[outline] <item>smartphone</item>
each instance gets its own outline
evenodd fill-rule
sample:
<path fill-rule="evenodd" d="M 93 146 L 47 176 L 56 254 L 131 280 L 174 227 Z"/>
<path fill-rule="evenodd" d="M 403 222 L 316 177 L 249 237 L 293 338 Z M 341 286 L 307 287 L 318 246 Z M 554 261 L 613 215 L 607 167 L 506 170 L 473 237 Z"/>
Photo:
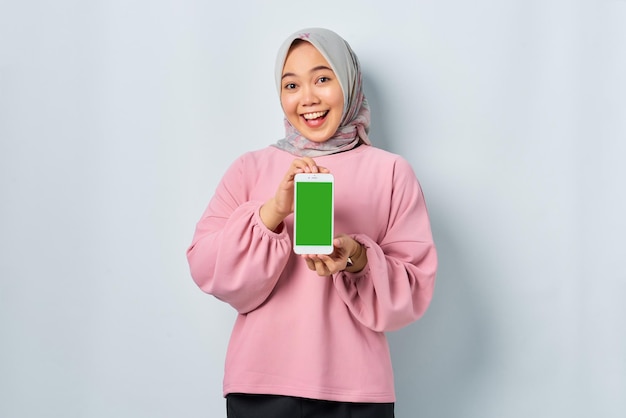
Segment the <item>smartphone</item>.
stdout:
<path fill-rule="evenodd" d="M 333 250 L 334 224 L 334 176 L 329 173 L 300 173 L 295 175 L 294 198 L 294 253 L 299 254 L 331 254 Z"/>

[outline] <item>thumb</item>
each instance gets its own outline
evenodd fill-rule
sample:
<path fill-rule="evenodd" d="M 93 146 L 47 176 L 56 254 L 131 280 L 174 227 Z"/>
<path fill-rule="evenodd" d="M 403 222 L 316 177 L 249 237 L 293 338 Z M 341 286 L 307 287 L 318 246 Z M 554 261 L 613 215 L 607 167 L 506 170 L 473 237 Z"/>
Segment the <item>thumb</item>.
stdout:
<path fill-rule="evenodd" d="M 351 238 L 346 235 L 343 235 L 336 237 L 334 241 L 334 246 L 338 248 L 340 248 L 345 251 L 349 250 Z"/>

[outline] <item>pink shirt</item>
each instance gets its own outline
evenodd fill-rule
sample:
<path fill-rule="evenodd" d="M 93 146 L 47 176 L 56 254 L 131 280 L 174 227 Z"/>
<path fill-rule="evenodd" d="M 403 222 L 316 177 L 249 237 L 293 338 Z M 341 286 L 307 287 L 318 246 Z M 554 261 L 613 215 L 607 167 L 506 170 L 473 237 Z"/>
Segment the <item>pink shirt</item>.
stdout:
<path fill-rule="evenodd" d="M 349 151 L 316 158 L 316 163 L 329 169 L 335 178 L 335 232 L 349 234 L 365 245 L 369 265 L 357 274 L 341 272 L 329 277 L 321 277 L 307 268 L 306 263 L 292 251 L 293 215 L 288 216 L 278 233 L 268 230 L 260 220 L 259 209 L 275 192 L 295 156 L 273 147 L 244 154 L 228 169 L 198 224 L 187 255 L 193 279 L 202 290 L 231 305 L 239 312 L 229 343 L 225 368 L 224 393 L 276 394 L 348 402 L 395 402 L 392 366 L 385 331 L 398 329 L 418 319 L 426 310 L 432 297 L 437 261 L 428 215 L 421 189 L 410 165 L 401 157 L 370 146 L 361 146 Z"/>

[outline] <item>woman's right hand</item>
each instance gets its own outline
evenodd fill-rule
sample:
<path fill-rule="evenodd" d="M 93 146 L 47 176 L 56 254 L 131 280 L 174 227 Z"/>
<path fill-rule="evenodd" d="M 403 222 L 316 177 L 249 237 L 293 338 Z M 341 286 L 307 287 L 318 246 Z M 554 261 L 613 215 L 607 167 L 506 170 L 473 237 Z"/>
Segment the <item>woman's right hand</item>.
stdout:
<path fill-rule="evenodd" d="M 268 229 L 275 230 L 289 214 L 293 213 L 294 207 L 294 179 L 296 174 L 301 173 L 329 173 L 329 170 L 324 167 L 318 166 L 312 158 L 308 157 L 302 157 L 293 160 L 288 170 L 279 185 L 275 195 L 266 202 L 260 209 L 260 215 L 261 219 Z"/>

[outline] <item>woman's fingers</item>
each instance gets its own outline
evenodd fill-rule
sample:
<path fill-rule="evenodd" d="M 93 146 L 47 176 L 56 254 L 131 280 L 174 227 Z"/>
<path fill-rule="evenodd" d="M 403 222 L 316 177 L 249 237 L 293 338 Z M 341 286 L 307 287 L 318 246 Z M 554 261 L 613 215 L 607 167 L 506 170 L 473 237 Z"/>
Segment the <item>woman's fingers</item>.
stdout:
<path fill-rule="evenodd" d="M 312 158 L 308 157 L 302 157 L 301 160 L 304 165 L 304 168 L 305 172 L 310 173 L 315 173 L 319 172 L 318 168 L 315 162 Z"/>
<path fill-rule="evenodd" d="M 313 159 L 309 157 L 301 157 L 293 160 L 279 185 L 273 198 L 266 202 L 262 209 L 263 215 L 262 219 L 266 226 L 271 227 L 275 227 L 277 222 L 280 223 L 287 216 L 293 212 L 294 200 L 294 179 L 296 174 L 301 173 L 329 173 L 329 169 L 317 165 Z M 316 267 L 313 265 L 308 268 L 323 270 L 322 267 Z"/>
<path fill-rule="evenodd" d="M 299 172 L 306 173 L 328 173 L 329 171 L 327 168 L 317 165 L 313 159 L 309 157 L 303 157 L 296 159 L 294 159 L 291 166 L 293 175 Z"/>
<path fill-rule="evenodd" d="M 339 263 L 335 262 L 331 257 L 324 255 L 304 255 L 303 257 L 309 269 L 316 272 L 319 276 L 328 276 L 335 273 L 339 271 L 340 267 Z"/>

